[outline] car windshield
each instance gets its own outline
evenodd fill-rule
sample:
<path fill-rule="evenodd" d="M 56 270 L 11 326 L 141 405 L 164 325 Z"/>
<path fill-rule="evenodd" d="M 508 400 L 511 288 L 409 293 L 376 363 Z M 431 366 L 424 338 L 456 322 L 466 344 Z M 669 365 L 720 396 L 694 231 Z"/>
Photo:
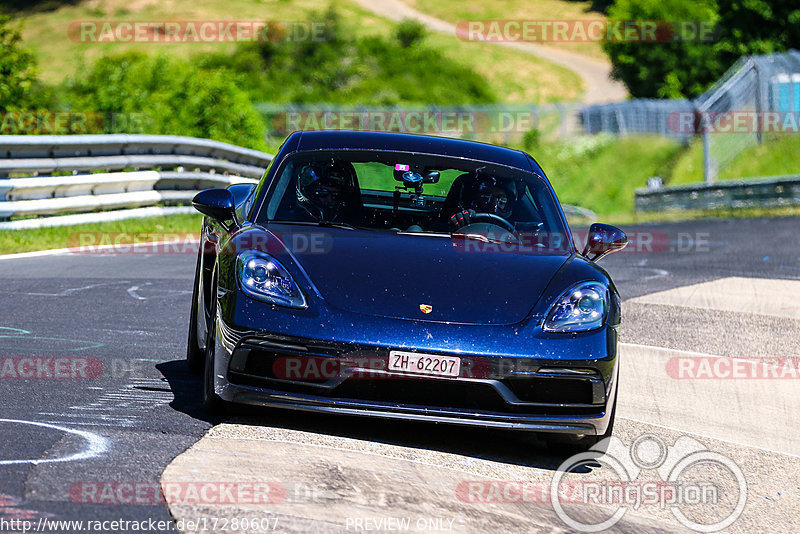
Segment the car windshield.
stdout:
<path fill-rule="evenodd" d="M 419 234 L 442 234 L 490 241 L 519 242 L 521 235 L 566 236 L 564 225 L 554 197 L 542 177 L 513 168 L 474 160 L 398 152 L 358 151 L 316 151 L 295 154 L 284 162 L 270 185 L 257 218 L 259 224 L 274 222 L 336 226 L 374 231 Z"/>

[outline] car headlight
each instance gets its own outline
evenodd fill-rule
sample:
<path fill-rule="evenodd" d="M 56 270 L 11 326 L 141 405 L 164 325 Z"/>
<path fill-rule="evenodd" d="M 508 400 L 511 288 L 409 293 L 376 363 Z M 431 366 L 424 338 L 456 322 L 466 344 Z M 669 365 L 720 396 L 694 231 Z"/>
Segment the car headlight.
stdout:
<path fill-rule="evenodd" d="M 573 286 L 562 294 L 556 301 L 548 313 L 543 325 L 543 330 L 551 332 L 572 332 L 593 330 L 602 326 L 607 315 L 608 309 L 608 288 L 599 282 L 583 282 Z"/>
<path fill-rule="evenodd" d="M 295 308 L 303 308 L 307 307 L 305 296 L 287 270 L 275 259 L 268 254 L 256 251 L 246 251 L 238 255 L 236 269 L 240 286 L 244 293 L 254 298 L 274 304 Z"/>

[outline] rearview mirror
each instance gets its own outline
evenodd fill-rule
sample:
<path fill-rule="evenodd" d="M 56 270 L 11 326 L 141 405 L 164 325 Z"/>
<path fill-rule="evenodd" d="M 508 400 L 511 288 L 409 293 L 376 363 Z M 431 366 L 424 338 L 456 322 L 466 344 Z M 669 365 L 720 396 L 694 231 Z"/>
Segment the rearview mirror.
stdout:
<path fill-rule="evenodd" d="M 192 205 L 198 211 L 210 217 L 223 225 L 228 231 L 237 224 L 235 213 L 235 206 L 233 194 L 227 189 L 212 188 L 203 191 L 199 193 L 193 198 Z M 232 225 L 228 225 L 227 221 L 233 221 Z"/>
<path fill-rule="evenodd" d="M 592 261 L 596 261 L 613 252 L 621 250 L 629 243 L 626 234 L 620 229 L 610 225 L 599 223 L 595 223 L 591 225 L 588 233 L 586 246 L 582 254 Z"/>
<path fill-rule="evenodd" d="M 440 176 L 440 172 L 438 171 L 428 171 L 424 176 L 424 183 L 428 183 L 433 184 L 438 183 Z"/>

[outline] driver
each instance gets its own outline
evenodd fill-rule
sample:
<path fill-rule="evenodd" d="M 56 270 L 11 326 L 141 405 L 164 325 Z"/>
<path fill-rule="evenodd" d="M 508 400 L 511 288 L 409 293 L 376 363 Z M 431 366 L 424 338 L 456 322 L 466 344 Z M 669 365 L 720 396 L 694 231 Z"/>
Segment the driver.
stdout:
<path fill-rule="evenodd" d="M 301 167 L 298 176 L 296 186 L 297 203 L 316 220 L 330 222 L 354 222 L 361 207 L 360 194 L 354 167 L 348 162 L 342 162 L 332 161 L 326 164 L 312 163 Z"/>
<path fill-rule="evenodd" d="M 470 224 L 477 215 L 486 213 L 498 216 L 508 221 L 518 197 L 517 187 L 515 181 L 511 179 L 503 179 L 492 176 L 478 175 L 472 182 L 465 193 L 461 209 L 452 215 L 449 220 L 451 226 L 457 230 Z"/>

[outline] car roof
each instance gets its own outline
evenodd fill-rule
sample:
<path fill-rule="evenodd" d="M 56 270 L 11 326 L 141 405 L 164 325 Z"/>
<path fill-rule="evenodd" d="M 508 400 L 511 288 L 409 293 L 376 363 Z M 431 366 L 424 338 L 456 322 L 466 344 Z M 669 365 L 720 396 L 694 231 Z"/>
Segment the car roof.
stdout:
<path fill-rule="evenodd" d="M 320 131 L 305 131 L 295 132 L 292 137 L 297 136 L 295 151 L 332 150 L 383 150 L 434 154 L 452 157 L 466 158 L 513 167 L 529 172 L 532 170 L 532 161 L 528 155 L 521 151 L 473 141 L 415 134 L 384 132 L 337 130 L 324 130 Z"/>

